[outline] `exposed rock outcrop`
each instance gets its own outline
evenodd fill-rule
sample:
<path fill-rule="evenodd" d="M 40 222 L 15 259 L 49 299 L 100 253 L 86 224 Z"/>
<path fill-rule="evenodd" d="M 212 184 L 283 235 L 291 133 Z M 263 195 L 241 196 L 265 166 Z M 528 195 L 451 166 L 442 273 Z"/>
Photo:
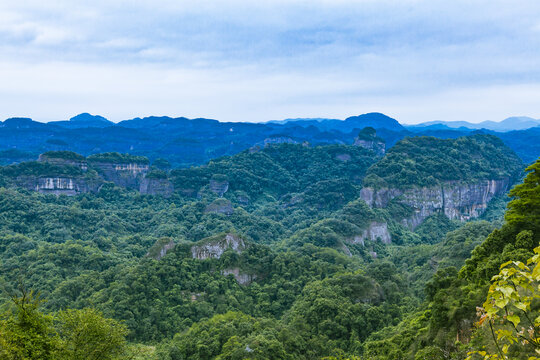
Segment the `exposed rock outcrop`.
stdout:
<path fill-rule="evenodd" d="M 336 159 L 341 161 L 343 162 L 347 162 L 351 160 L 351 155 L 346 153 L 342 153 L 344 154 L 337 154 L 335 157 Z"/>
<path fill-rule="evenodd" d="M 250 274 L 242 272 L 241 272 L 239 268 L 232 268 L 230 269 L 223 269 L 221 273 L 225 276 L 229 275 L 233 275 L 237 282 L 241 285 L 248 285 L 258 277 L 254 274 Z"/>
<path fill-rule="evenodd" d="M 232 215 L 234 211 L 232 204 L 229 200 L 221 198 L 217 199 L 208 205 L 207 205 L 205 209 L 205 213 L 217 213 L 227 215 Z"/>
<path fill-rule="evenodd" d="M 352 242 L 358 244 L 365 245 L 365 240 L 379 241 L 385 244 L 391 244 L 391 235 L 389 231 L 388 232 L 388 227 L 386 222 L 380 222 L 374 221 L 369 224 L 368 228 L 364 230 L 362 234 L 354 237 Z"/>
<path fill-rule="evenodd" d="M 209 183 L 209 189 L 216 194 L 221 197 L 225 194 L 224 193 L 228 191 L 229 186 L 229 182 L 226 180 L 221 180 L 211 179 Z"/>
<path fill-rule="evenodd" d="M 144 194 L 170 196 L 174 191 L 174 185 L 169 181 L 167 172 L 154 169 L 149 173 L 148 158 L 126 154 L 112 153 L 95 154 L 86 158 L 79 154 L 69 151 L 49 151 L 40 155 L 38 161 L 26 162 L 16 165 L 12 172 L 16 173 L 11 180 L 14 185 L 43 193 L 73 195 L 88 192 L 98 192 L 101 186 L 107 181 L 113 182 L 118 186 L 137 190 Z"/>
<path fill-rule="evenodd" d="M 413 229 L 422 223 L 425 218 L 438 212 L 443 212 L 449 219 L 465 221 L 479 217 L 485 210 L 489 202 L 493 197 L 503 194 L 508 190 L 510 183 L 508 178 L 493 180 L 485 180 L 473 183 L 447 182 L 437 186 L 429 187 L 415 187 L 408 189 L 381 189 L 365 188 L 361 190 L 360 196 L 367 204 L 373 207 L 386 207 L 390 201 L 394 199 L 412 208 L 414 212 L 411 216 L 402 220 L 403 224 Z"/>
<path fill-rule="evenodd" d="M 385 143 L 380 141 L 360 139 L 356 138 L 354 144 L 356 146 L 360 146 L 367 149 L 371 150 L 377 154 L 381 156 L 385 154 Z"/>
<path fill-rule="evenodd" d="M 63 195 L 73 196 L 80 193 L 93 192 L 97 192 L 102 182 L 98 180 L 94 181 L 89 181 L 82 177 L 53 177 L 20 176 L 16 179 L 16 183 L 20 186 L 29 190 L 46 194 Z"/>
<path fill-rule="evenodd" d="M 285 144 L 283 143 L 290 144 L 297 144 L 298 142 L 289 137 L 279 136 L 275 136 L 277 137 L 271 137 L 264 139 L 263 143 L 264 147 L 276 144 Z"/>
<path fill-rule="evenodd" d="M 147 178 L 143 178 L 140 183 L 139 190 L 141 194 L 156 195 L 161 195 L 165 197 L 169 197 L 173 194 L 174 190 L 173 184 L 167 179 Z"/>
<path fill-rule="evenodd" d="M 381 156 L 385 154 L 385 143 L 383 139 L 376 136 L 376 130 L 371 127 L 365 127 L 359 134 L 356 138 L 353 145 L 362 147 L 372 151 Z"/>
<path fill-rule="evenodd" d="M 156 260 L 160 260 L 162 258 L 166 255 L 168 251 L 174 248 L 176 244 L 175 243 L 172 239 L 165 238 L 161 238 L 163 239 L 158 240 L 149 250 L 146 256 L 153 258 Z"/>
<path fill-rule="evenodd" d="M 229 233 L 223 236 L 219 236 L 201 241 L 202 243 L 191 247 L 192 257 L 198 259 L 204 260 L 210 258 L 220 258 L 227 249 L 231 249 L 237 253 L 241 253 L 246 247 L 244 240 L 236 234 Z"/>
<path fill-rule="evenodd" d="M 238 191 L 235 193 L 236 199 L 236 201 L 240 204 L 246 206 L 250 204 L 250 198 L 248 194 L 243 191 Z"/>
<path fill-rule="evenodd" d="M 53 165 L 66 166 L 64 165 L 74 166 L 86 171 L 88 168 L 87 162 L 83 156 L 69 151 L 51 151 L 46 153 L 40 154 L 38 160 L 40 162 L 45 162 Z"/>
<path fill-rule="evenodd" d="M 96 168 L 105 180 L 114 182 L 116 185 L 128 188 L 139 189 L 141 180 L 143 179 L 149 168 L 147 164 L 131 163 L 123 163 L 101 162 L 92 162 L 92 167 Z"/>

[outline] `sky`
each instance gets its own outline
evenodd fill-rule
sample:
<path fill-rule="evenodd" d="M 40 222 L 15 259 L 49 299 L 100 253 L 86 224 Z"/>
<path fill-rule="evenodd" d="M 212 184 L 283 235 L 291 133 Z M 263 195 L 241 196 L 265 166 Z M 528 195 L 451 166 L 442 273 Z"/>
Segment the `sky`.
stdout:
<path fill-rule="evenodd" d="M 17 116 L 29 117 L 39 121 L 64 120 L 82 112 L 102 115 L 113 121 L 152 115 L 159 115 L 212 118 L 224 121 L 260 121 L 304 117 L 344 118 L 373 111 L 382 112 L 405 124 L 434 120 L 499 121 L 510 116 L 540 117 L 540 0 L 488 1 L 386 0 L 267 1 L 95 0 L 91 1 L 63 0 L 0 0 L 0 119 Z"/>

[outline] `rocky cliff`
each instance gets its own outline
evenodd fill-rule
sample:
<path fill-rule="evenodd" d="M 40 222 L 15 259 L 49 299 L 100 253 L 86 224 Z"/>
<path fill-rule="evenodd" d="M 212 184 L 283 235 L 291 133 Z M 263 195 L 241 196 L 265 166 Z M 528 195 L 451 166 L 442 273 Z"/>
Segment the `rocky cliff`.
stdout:
<path fill-rule="evenodd" d="M 139 190 L 141 194 L 156 195 L 160 195 L 165 197 L 169 197 L 173 194 L 174 190 L 174 186 L 168 179 L 148 178 L 144 178 L 140 180 L 140 185 Z"/>
<path fill-rule="evenodd" d="M 386 222 L 380 222 L 374 221 L 369 224 L 368 228 L 364 230 L 362 234 L 353 238 L 352 243 L 358 244 L 365 245 L 365 240 L 379 241 L 385 244 L 391 244 L 391 235 L 388 229 L 388 226 Z"/>
<path fill-rule="evenodd" d="M 234 211 L 232 204 L 229 200 L 222 198 L 220 198 L 215 200 L 211 203 L 207 205 L 205 209 L 205 213 L 215 213 L 227 215 L 232 215 Z"/>
<path fill-rule="evenodd" d="M 19 176 L 14 182 L 19 186 L 25 188 L 28 190 L 35 191 L 46 194 L 63 195 L 73 196 L 80 193 L 93 192 L 97 192 L 102 182 L 98 181 L 90 181 L 83 177 L 47 176 L 49 177 L 25 176 Z"/>
<path fill-rule="evenodd" d="M 144 179 L 144 175 L 148 172 L 149 168 L 147 164 L 129 163 L 98 162 L 92 162 L 92 167 L 96 169 L 105 180 L 114 182 L 118 186 L 135 189 L 139 189 L 142 179 Z"/>
<path fill-rule="evenodd" d="M 229 268 L 231 269 L 226 269 L 222 270 L 221 274 L 225 276 L 229 275 L 233 275 L 233 276 L 240 285 L 248 285 L 258 277 L 254 274 L 250 274 L 243 272 L 238 268 Z"/>
<path fill-rule="evenodd" d="M 167 238 L 162 238 L 158 240 L 157 240 L 155 244 L 151 247 L 146 255 L 146 256 L 156 259 L 154 260 L 159 260 L 164 257 L 167 253 L 168 251 L 172 250 L 175 246 L 176 245 L 174 241 L 174 240 Z"/>
<path fill-rule="evenodd" d="M 381 138 L 377 137 L 375 129 L 371 127 L 367 127 L 360 131 L 359 135 L 356 137 L 353 145 L 362 147 L 372 151 L 381 156 L 385 154 L 386 146 L 384 140 Z"/>
<path fill-rule="evenodd" d="M 84 171 L 88 170 L 88 166 L 85 158 L 81 155 L 68 151 L 50 151 L 39 155 L 38 161 L 60 166 L 73 166 L 79 168 Z"/>
<path fill-rule="evenodd" d="M 381 156 L 385 154 L 385 143 L 380 141 L 374 140 L 370 140 L 360 139 L 356 138 L 354 142 L 355 147 L 356 146 L 360 146 L 367 149 L 371 150 L 377 154 Z"/>
<path fill-rule="evenodd" d="M 285 144 L 283 143 L 290 144 L 297 144 L 298 142 L 293 139 L 289 137 L 283 136 L 277 136 L 273 137 L 265 138 L 262 144 L 264 147 L 272 145 L 281 144 Z M 259 144 L 255 144 L 257 145 L 261 145 L 260 142 Z"/>
<path fill-rule="evenodd" d="M 510 184 L 509 178 L 476 181 L 472 183 L 465 183 L 453 181 L 444 182 L 440 185 L 429 187 L 414 187 L 406 189 L 375 189 L 368 187 L 362 189 L 360 195 L 367 204 L 373 207 L 386 207 L 390 201 L 395 200 L 412 208 L 412 216 L 402 219 L 402 223 L 412 229 L 416 228 L 427 217 L 438 212 L 442 212 L 450 219 L 465 221 L 479 217 L 485 210 L 489 202 L 493 197 L 503 194 L 508 191 Z"/>
<path fill-rule="evenodd" d="M 198 244 L 191 247 L 192 257 L 197 259 L 220 258 L 223 253 L 229 248 L 238 253 L 240 253 L 247 247 L 243 239 L 237 235 L 232 233 L 228 233 L 223 235 L 217 235 L 211 238 L 203 240 Z"/>
<path fill-rule="evenodd" d="M 217 179 L 211 179 L 209 183 L 209 189 L 220 197 L 224 195 L 224 193 L 228 191 L 229 187 L 229 183 L 227 180 Z"/>

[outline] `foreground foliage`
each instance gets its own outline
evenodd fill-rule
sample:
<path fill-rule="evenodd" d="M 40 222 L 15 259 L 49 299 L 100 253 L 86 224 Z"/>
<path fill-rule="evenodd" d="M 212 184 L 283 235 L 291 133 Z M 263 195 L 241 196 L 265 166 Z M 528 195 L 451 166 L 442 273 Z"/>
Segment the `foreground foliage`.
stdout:
<path fill-rule="evenodd" d="M 22 360 L 27 359 L 55 360 L 88 359 L 103 360 L 124 359 L 126 354 L 126 341 L 127 327 L 115 320 L 104 318 L 101 313 L 93 309 L 68 310 L 52 315 L 42 313 L 39 307 L 42 302 L 35 294 L 23 291 L 22 296 L 13 298 L 13 308 L 4 313 L 0 322 L 0 355 L 2 359 Z"/>

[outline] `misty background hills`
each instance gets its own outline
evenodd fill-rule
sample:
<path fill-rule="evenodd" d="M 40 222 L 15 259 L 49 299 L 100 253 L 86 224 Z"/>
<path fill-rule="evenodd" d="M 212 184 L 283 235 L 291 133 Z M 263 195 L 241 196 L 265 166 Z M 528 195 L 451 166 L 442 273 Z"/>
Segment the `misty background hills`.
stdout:
<path fill-rule="evenodd" d="M 219 157 L 234 154 L 252 147 L 263 147 L 271 143 L 308 143 L 312 145 L 335 144 L 352 144 L 361 129 L 371 126 L 377 130 L 377 136 L 385 140 L 387 149 L 403 138 L 409 136 L 433 136 L 439 138 L 453 138 L 476 133 L 492 134 L 499 137 L 527 163 L 534 161 L 540 153 L 540 120 L 527 117 L 511 117 L 500 122 L 486 121 L 476 124 L 463 121 L 446 122 L 436 121 L 413 125 L 400 124 L 397 120 L 380 113 L 370 113 L 349 117 L 344 120 L 319 118 L 293 119 L 255 123 L 222 122 L 206 118 L 189 119 L 184 117 L 172 118 L 168 116 L 136 118 L 115 123 L 101 116 L 82 113 L 68 120 L 43 123 L 27 118 L 10 118 L 0 123 L 0 164 L 4 165 L 24 161 L 37 159 L 40 153 L 53 150 L 69 150 L 85 155 L 112 151 L 146 156 L 151 159 L 166 158 L 175 168 L 202 164 Z"/>

